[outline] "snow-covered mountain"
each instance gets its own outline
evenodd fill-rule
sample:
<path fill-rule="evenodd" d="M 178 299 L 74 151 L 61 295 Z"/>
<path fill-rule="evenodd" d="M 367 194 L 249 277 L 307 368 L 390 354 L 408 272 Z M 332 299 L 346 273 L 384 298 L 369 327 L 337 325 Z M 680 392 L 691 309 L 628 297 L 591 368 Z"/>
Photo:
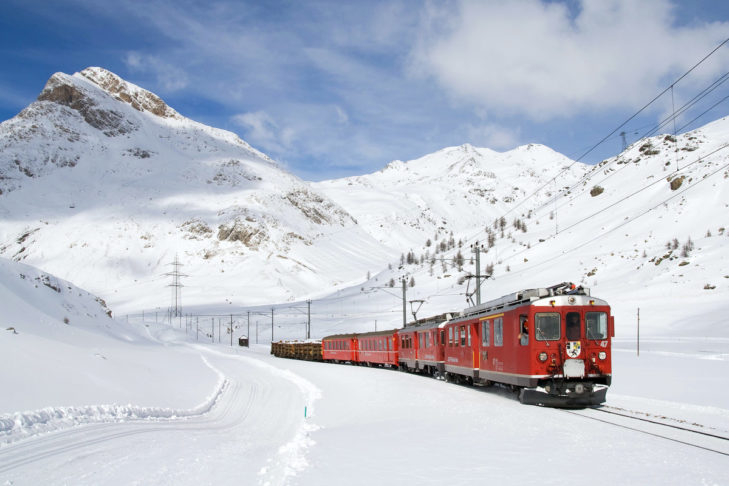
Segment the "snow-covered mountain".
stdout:
<path fill-rule="evenodd" d="M 418 284 L 408 291 L 408 299 L 426 300 L 420 316 L 466 307 L 465 294 L 473 292 L 475 281 L 463 278 L 476 270 L 470 244 L 480 242 L 482 271 L 494 275 L 483 283 L 483 299 L 498 297 L 517 289 L 541 287 L 567 280 L 578 281 L 611 303 L 623 330 L 636 325 L 638 308 L 642 309 L 642 324 L 660 333 L 729 334 L 719 316 L 729 308 L 729 118 L 723 118 L 696 130 L 676 136 L 662 135 L 638 141 L 623 153 L 594 166 L 574 163 L 545 147 L 530 145 L 502 154 L 468 146 L 449 148 L 414 161 L 393 163 L 375 174 L 323 182 L 314 186 L 339 203 L 378 239 L 397 238 L 407 256 L 401 268 L 392 267 L 375 276 L 379 282 L 396 282 L 403 277 Z"/>
<path fill-rule="evenodd" d="M 447 235 L 451 232 L 462 236 L 488 224 L 561 173 L 559 181 L 549 185 L 535 196 L 532 204 L 543 202 L 555 191 L 575 182 L 590 169 L 584 164 L 574 164 L 570 159 L 542 145 L 531 144 L 503 153 L 467 145 L 450 147 L 409 162 L 393 161 L 380 171 L 372 174 L 316 183 L 314 187 L 338 202 L 371 234 L 383 243 L 395 243 L 396 247 L 406 250 L 414 245 L 419 246 L 437 233 Z"/>
<path fill-rule="evenodd" d="M 417 281 L 408 297 L 426 300 L 425 314 L 462 308 L 474 282 L 462 278 L 475 270 L 469 244 L 480 242 L 482 271 L 494 274 L 484 285 L 484 299 L 519 289 L 576 279 L 618 306 L 618 316 L 632 319 L 637 307 L 651 307 L 655 323 L 667 313 L 677 318 L 674 327 L 698 312 L 714 312 L 728 302 L 729 186 L 729 120 L 723 119 L 677 137 L 662 135 L 639 141 L 622 154 L 594 166 L 574 162 L 546 147 L 532 144 L 501 153 L 468 145 L 447 148 L 415 160 L 391 162 L 377 173 L 317 183 L 302 182 L 231 133 L 202 125 L 181 116 L 155 95 L 97 67 L 73 75 L 55 74 L 37 100 L 15 118 L 0 124 L 0 256 L 29 263 L 80 285 L 105 299 L 116 312 L 164 309 L 170 304 L 171 264 L 177 254 L 182 265 L 183 305 L 243 306 L 327 295 L 336 289 L 341 308 L 364 289 L 404 278 Z M 661 304 L 665 295 L 698 303 L 699 311 L 683 306 L 678 312 Z M 370 311 L 360 324 L 350 319 L 342 329 L 370 327 L 373 316 Z M 398 312 L 390 311 L 389 320 L 398 323 Z"/>
<path fill-rule="evenodd" d="M 231 133 L 203 125 L 181 116 L 157 96 L 100 68 L 89 68 L 71 76 L 61 73 L 53 74 L 36 101 L 12 119 L 0 124 L 0 256 L 30 263 L 72 281 L 107 299 L 113 308 L 166 307 L 169 303 L 169 273 L 176 254 L 183 266 L 186 303 L 234 301 L 239 304 L 285 300 L 311 291 L 345 282 L 374 262 L 384 262 L 389 257 L 378 242 L 368 237 L 346 211 Z"/>

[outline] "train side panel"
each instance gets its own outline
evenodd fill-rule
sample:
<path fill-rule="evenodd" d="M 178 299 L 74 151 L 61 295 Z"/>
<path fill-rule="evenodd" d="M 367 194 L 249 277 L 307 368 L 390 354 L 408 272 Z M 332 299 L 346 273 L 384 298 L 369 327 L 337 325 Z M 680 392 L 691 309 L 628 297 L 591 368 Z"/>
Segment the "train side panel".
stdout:
<path fill-rule="evenodd" d="M 390 330 L 371 333 L 358 334 L 358 343 L 359 349 L 358 362 L 369 365 L 398 366 L 398 345 L 397 330 Z"/>
<path fill-rule="evenodd" d="M 322 357 L 324 361 L 335 362 L 356 362 L 358 358 L 357 334 L 347 334 L 345 335 L 339 335 L 329 336 L 322 339 Z"/>

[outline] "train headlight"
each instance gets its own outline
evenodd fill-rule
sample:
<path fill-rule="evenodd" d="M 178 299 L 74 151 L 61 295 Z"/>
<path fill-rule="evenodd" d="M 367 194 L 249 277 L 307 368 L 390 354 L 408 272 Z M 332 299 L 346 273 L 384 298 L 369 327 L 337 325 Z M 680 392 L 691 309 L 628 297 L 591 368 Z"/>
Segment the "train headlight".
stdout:
<path fill-rule="evenodd" d="M 575 387 L 575 391 L 577 394 L 581 394 L 584 393 L 585 389 L 584 385 L 580 383 L 578 383 Z"/>
<path fill-rule="evenodd" d="M 540 354 L 539 352 L 538 358 L 541 362 L 545 362 L 547 360 L 548 356 L 546 352 L 541 352 Z"/>
<path fill-rule="evenodd" d="M 600 360 L 605 360 L 607 356 L 607 355 L 605 351 L 603 351 L 599 352 L 599 356 L 598 354 Z"/>

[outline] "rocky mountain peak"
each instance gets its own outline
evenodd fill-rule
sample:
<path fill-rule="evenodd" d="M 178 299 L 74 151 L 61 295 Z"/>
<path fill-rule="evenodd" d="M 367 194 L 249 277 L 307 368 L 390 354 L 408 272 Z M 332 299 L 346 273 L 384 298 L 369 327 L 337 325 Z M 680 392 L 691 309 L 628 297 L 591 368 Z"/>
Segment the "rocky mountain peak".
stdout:
<path fill-rule="evenodd" d="M 99 98 L 87 87 L 72 77 L 62 73 L 55 73 L 48 81 L 37 99 L 40 103 L 46 101 L 66 106 L 79 113 L 89 125 L 104 132 L 108 136 L 115 136 L 129 132 L 134 129 L 133 125 L 117 110 L 99 105 Z"/>
<path fill-rule="evenodd" d="M 135 109 L 141 112 L 149 112 L 157 116 L 165 118 L 183 118 L 175 110 L 171 108 L 161 99 L 157 95 L 124 80 L 115 74 L 109 71 L 99 67 L 89 67 L 77 74 L 82 76 L 95 84 L 117 100 L 127 103 Z"/>

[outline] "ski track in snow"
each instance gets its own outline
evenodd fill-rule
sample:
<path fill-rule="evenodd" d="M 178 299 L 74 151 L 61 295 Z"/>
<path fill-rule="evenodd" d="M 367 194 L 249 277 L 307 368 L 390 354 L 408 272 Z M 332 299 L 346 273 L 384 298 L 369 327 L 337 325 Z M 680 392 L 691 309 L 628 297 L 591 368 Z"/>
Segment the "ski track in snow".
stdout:
<path fill-rule="evenodd" d="M 288 370 L 284 370 L 256 359 L 242 356 L 235 356 L 205 347 L 197 346 L 202 350 L 229 358 L 233 357 L 264 370 L 274 375 L 282 378 L 294 384 L 302 394 L 306 408 L 302 412 L 303 421 L 292 439 L 278 448 L 277 454 L 268 459 L 266 465 L 258 471 L 260 486 L 276 486 L 288 484 L 289 480 L 309 466 L 306 456 L 307 450 L 316 443 L 310 436 L 320 428 L 309 420 L 314 416 L 314 403 L 322 397 L 321 390 L 308 380 Z"/>
<path fill-rule="evenodd" d="M 315 402 L 321 397 L 321 390 L 308 380 L 288 370 L 284 370 L 254 358 L 231 354 L 196 345 L 190 345 L 199 352 L 203 362 L 218 375 L 218 380 L 211 394 L 199 405 L 191 409 L 180 409 L 126 405 L 94 405 L 75 407 L 48 407 L 40 410 L 0 415 L 0 450 L 5 452 L 4 466 L 0 470 L 6 472 L 76 450 L 110 441 L 123 440 L 132 435 L 145 431 L 152 432 L 165 430 L 157 427 L 189 424 L 193 429 L 202 420 L 213 420 L 207 427 L 225 430 L 234 423 L 244 422 L 256 398 L 256 385 L 252 388 L 246 404 L 240 403 L 247 400 L 240 394 L 241 389 L 234 377 L 227 376 L 207 359 L 204 354 L 243 362 L 294 385 L 306 409 L 302 408 L 300 422 L 284 430 L 283 440 L 273 447 L 268 458 L 261 457 L 256 476 L 259 486 L 282 486 L 290 483 L 292 479 L 309 466 L 306 455 L 315 442 L 310 435 L 320 428 L 312 422 Z M 231 418 L 233 407 L 244 408 L 244 415 Z M 285 436 L 287 429 L 291 432 L 288 441 Z M 44 442 L 32 441 L 34 437 Z M 117 427 L 134 427 L 129 429 Z"/>
<path fill-rule="evenodd" d="M 105 423 L 117 423 L 137 421 L 148 421 L 153 422 L 183 420 L 204 415 L 210 411 L 216 404 L 229 385 L 229 381 L 225 377 L 222 372 L 213 366 L 205 357 L 201 355 L 202 361 L 218 375 L 218 381 L 212 393 L 199 405 L 191 409 L 177 409 L 157 407 L 144 407 L 132 405 L 105 404 L 82 406 L 60 407 L 48 407 L 38 410 L 12 413 L 0 415 L 0 434 L 2 438 L 1 447 L 22 439 L 73 427 L 90 424 Z"/>

